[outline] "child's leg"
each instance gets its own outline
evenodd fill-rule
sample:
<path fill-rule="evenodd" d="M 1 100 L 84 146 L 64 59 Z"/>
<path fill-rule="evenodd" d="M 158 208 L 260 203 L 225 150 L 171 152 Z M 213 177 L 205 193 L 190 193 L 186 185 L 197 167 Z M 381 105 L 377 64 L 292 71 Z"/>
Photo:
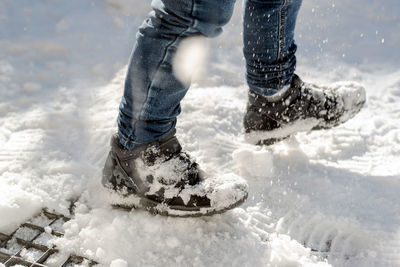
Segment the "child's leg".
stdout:
<path fill-rule="evenodd" d="M 160 139 L 173 131 L 176 124 L 176 118 L 180 112 L 180 102 L 188 90 L 189 84 L 184 84 L 174 75 L 172 63 L 177 48 L 183 39 L 191 36 L 202 35 L 209 37 L 217 36 L 222 30 L 222 26 L 226 24 L 231 17 L 235 0 L 153 0 L 152 5 L 153 10 L 141 26 L 137 35 L 137 40 L 131 57 L 126 79 L 124 94 L 120 106 L 120 110 L 118 119 L 119 135 L 122 144 L 129 149 L 133 149 L 135 146 Z"/>
<path fill-rule="evenodd" d="M 264 96 L 271 96 L 277 93 L 281 89 L 290 84 L 292 78 L 296 67 L 296 60 L 295 53 L 297 48 L 294 39 L 294 31 L 298 12 L 301 5 L 302 0 L 246 0 L 244 8 L 244 18 L 243 22 L 244 26 L 244 55 L 246 60 L 247 74 L 247 81 L 251 91 Z"/>

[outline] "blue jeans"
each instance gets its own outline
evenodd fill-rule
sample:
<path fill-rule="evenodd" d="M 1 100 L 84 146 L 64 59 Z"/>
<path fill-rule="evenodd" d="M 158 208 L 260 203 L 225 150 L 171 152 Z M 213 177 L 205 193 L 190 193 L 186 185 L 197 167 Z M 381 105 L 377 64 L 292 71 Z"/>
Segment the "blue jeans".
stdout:
<path fill-rule="evenodd" d="M 141 26 L 137 35 L 136 43 L 130 60 L 125 83 L 124 94 L 121 101 L 118 119 L 119 135 L 121 143 L 128 149 L 132 149 L 139 145 L 161 139 L 174 131 L 178 116 L 181 110 L 180 103 L 189 88 L 189 84 L 182 82 L 175 76 L 172 64 L 175 53 L 182 40 L 189 37 L 198 36 L 214 37 L 220 34 L 224 25 L 228 23 L 232 15 L 234 6 L 236 0 L 152 0 L 152 6 L 153 10 Z M 244 52 L 246 63 L 246 77 L 250 90 L 266 97 L 272 97 L 279 94 L 291 81 L 296 66 L 294 34 L 294 30 L 297 16 L 302 0 L 245 0 L 243 20 Z"/>

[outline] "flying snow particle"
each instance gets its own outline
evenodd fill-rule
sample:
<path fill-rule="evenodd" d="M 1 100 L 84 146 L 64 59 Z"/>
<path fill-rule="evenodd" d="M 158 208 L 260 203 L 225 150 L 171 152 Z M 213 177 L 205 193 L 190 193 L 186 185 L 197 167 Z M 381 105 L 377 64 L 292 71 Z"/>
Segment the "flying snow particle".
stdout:
<path fill-rule="evenodd" d="M 175 56 L 173 62 L 173 69 L 176 76 L 181 82 L 185 83 L 189 83 L 193 79 L 199 79 L 202 75 L 206 61 L 208 53 L 208 44 L 207 40 L 203 37 L 191 37 L 193 38 L 188 38 L 183 41 L 178 48 Z"/>

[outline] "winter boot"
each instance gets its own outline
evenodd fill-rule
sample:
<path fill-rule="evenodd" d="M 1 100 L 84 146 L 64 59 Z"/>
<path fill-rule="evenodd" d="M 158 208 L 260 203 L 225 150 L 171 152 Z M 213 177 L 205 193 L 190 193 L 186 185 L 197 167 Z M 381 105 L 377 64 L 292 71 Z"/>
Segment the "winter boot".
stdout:
<path fill-rule="evenodd" d="M 210 215 L 223 212 L 234 208 L 243 203 L 247 197 L 247 183 L 241 178 L 236 176 L 213 178 L 206 178 L 205 174 L 193 160 L 182 149 L 174 133 L 160 140 L 141 146 L 129 151 L 121 145 L 117 133 L 111 139 L 111 148 L 103 172 L 102 184 L 108 189 L 111 205 L 126 208 L 140 208 L 145 209 L 155 214 L 184 217 Z"/>
<path fill-rule="evenodd" d="M 296 75 L 294 75 L 291 85 L 279 100 L 272 101 L 253 92 L 249 92 L 249 100 L 244 120 L 245 139 L 250 143 L 261 145 L 270 145 L 276 142 L 284 139 L 298 132 L 322 129 L 328 129 L 345 122 L 356 115 L 362 108 L 366 100 L 366 95 L 365 90 L 359 83 L 349 82 L 336 83 L 329 87 L 322 87 L 305 83 Z"/>

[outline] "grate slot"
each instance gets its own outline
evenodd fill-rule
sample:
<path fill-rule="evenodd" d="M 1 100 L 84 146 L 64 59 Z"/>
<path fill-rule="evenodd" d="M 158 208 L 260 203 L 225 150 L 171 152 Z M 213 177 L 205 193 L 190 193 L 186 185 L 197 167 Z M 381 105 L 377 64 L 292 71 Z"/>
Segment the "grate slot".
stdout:
<path fill-rule="evenodd" d="M 50 248 L 36 261 L 41 264 L 45 262 L 49 257 L 55 253 L 59 252 L 58 251 L 58 250 L 51 248 Z"/>
<path fill-rule="evenodd" d="M 77 265 L 85 263 L 86 266 L 93 266 L 99 264 L 96 262 L 83 257 L 75 255 L 71 255 L 67 260 L 67 261 L 62 264 L 61 267 L 68 267 Z"/>
<path fill-rule="evenodd" d="M 44 215 L 50 219 L 55 220 L 62 218 L 66 220 L 67 221 L 71 219 L 61 214 L 57 214 L 49 211 L 46 209 L 45 209 L 42 211 Z"/>
<path fill-rule="evenodd" d="M 49 225 L 51 227 L 53 232 L 54 232 L 55 235 L 61 234 L 62 230 L 63 232 L 63 228 L 64 222 L 65 224 L 68 220 L 64 218 L 60 218 L 55 220 Z"/>
<path fill-rule="evenodd" d="M 36 225 L 29 223 L 25 223 L 21 225 L 24 226 L 28 228 L 40 231 L 40 234 L 44 232 L 46 232 L 45 228 L 41 226 Z M 58 237 L 62 237 L 63 235 L 64 234 L 58 231 L 53 230 L 52 229 L 51 234 L 56 236 Z M 51 227 L 51 224 L 50 225 Z"/>
<path fill-rule="evenodd" d="M 9 255 L 1 251 L 0 252 L 0 262 L 3 263 L 4 263 L 12 257 L 12 256 Z"/>
<path fill-rule="evenodd" d="M 3 247 L 5 247 L 7 243 L 11 238 L 11 236 L 4 234 L 0 233 L 0 248 Z"/>
<path fill-rule="evenodd" d="M 24 239 L 16 238 L 17 242 L 26 248 L 33 248 L 39 250 L 43 252 L 45 252 L 52 248 L 49 248 L 46 246 L 34 243 L 30 241 L 22 240 Z M 54 251 L 55 252 L 59 252 L 55 249 L 53 249 Z"/>
<path fill-rule="evenodd" d="M 3 264 L 7 267 L 17 265 L 21 265 L 31 267 L 48 267 L 39 263 L 34 263 L 27 261 L 20 257 L 11 257 L 11 258 Z"/>

